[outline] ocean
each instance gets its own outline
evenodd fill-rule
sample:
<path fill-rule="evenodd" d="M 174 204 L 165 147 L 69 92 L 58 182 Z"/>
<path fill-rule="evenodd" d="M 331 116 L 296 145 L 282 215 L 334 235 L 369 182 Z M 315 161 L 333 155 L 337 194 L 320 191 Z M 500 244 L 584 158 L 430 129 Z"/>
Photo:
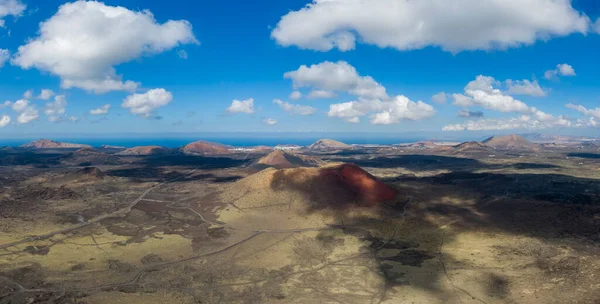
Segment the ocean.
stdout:
<path fill-rule="evenodd" d="M 111 137 L 56 137 L 48 136 L 44 138 L 56 141 L 74 143 L 87 144 L 93 146 L 110 145 L 127 147 L 155 145 L 171 148 L 183 147 L 187 144 L 195 141 L 202 140 L 224 144 L 238 147 L 257 146 L 261 145 L 270 146 L 274 146 L 280 144 L 290 144 L 306 146 L 324 137 L 318 136 L 297 137 L 291 136 L 287 136 L 277 137 L 273 136 L 261 137 L 233 137 L 229 136 L 217 137 L 143 137 L 133 138 L 129 137 L 125 138 Z M 341 141 L 348 144 L 395 144 L 415 142 L 426 138 L 400 138 L 385 136 L 381 137 L 366 135 L 360 136 L 329 138 Z M 18 146 L 36 140 L 40 139 L 40 137 L 35 138 L 0 138 L 0 146 Z"/>

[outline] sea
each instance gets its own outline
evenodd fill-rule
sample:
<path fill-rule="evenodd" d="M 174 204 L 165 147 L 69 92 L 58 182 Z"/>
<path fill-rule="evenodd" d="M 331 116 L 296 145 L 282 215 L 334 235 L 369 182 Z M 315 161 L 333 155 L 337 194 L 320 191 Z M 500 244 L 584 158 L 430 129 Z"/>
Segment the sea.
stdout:
<path fill-rule="evenodd" d="M 155 145 L 170 148 L 175 148 L 184 146 L 189 143 L 200 140 L 209 141 L 239 147 L 259 146 L 294 145 L 307 146 L 320 139 L 325 138 L 338 140 L 348 144 L 357 144 L 362 145 L 366 144 L 381 145 L 386 145 L 408 143 L 428 139 L 424 137 L 375 136 L 369 134 L 334 136 L 325 137 L 318 134 L 314 136 L 229 136 L 194 136 L 184 137 L 158 136 L 154 137 L 145 135 L 138 137 L 117 137 L 79 136 L 75 137 L 67 136 L 22 137 L 18 138 L 0 138 L 0 146 L 18 146 L 42 138 L 63 142 L 85 144 L 97 147 L 103 145 L 130 147 Z"/>

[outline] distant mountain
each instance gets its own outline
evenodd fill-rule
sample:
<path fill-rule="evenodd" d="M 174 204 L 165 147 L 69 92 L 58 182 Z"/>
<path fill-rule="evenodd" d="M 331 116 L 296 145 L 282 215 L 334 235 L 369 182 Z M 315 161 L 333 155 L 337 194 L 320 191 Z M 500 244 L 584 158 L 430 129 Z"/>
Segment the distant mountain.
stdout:
<path fill-rule="evenodd" d="M 526 139 L 533 142 L 540 143 L 551 143 L 549 142 L 558 143 L 580 142 L 592 139 L 588 137 L 579 136 L 559 135 L 555 135 L 536 133 L 528 133 L 526 134 L 522 134 L 521 136 Z"/>
<path fill-rule="evenodd" d="M 454 154 L 463 154 L 484 153 L 488 154 L 494 152 L 493 148 L 479 142 L 473 141 L 469 141 L 471 142 L 465 142 L 460 144 L 453 147 L 454 149 Z"/>
<path fill-rule="evenodd" d="M 125 147 L 121 146 L 105 145 L 103 145 L 98 148 L 105 149 L 125 149 Z"/>
<path fill-rule="evenodd" d="M 285 151 L 275 150 L 277 151 L 272 152 L 256 161 L 250 168 L 261 170 L 269 167 L 279 169 L 289 168 L 306 167 L 318 167 L 321 161 L 315 158 L 296 155 Z"/>
<path fill-rule="evenodd" d="M 219 143 L 215 143 L 201 140 L 188 144 L 181 149 L 184 154 L 195 155 L 210 155 L 229 154 L 231 153 L 230 149 L 233 148 Z"/>
<path fill-rule="evenodd" d="M 321 139 L 308 146 L 308 149 L 317 150 L 338 149 L 342 149 L 351 148 L 352 146 L 341 142 L 339 141 L 328 139 Z"/>
<path fill-rule="evenodd" d="M 505 150 L 528 151 L 535 151 L 539 150 L 539 145 L 531 142 L 521 136 L 512 134 L 514 135 L 501 136 L 497 137 L 491 137 L 481 142 L 485 145 L 493 148 L 499 150 Z"/>
<path fill-rule="evenodd" d="M 91 148 L 91 146 L 89 145 L 83 144 L 79 144 L 60 142 L 55 141 L 46 139 L 42 139 L 25 144 L 24 144 L 19 147 L 27 148 L 44 149 L 54 148 L 52 149 L 73 148 Z"/>
<path fill-rule="evenodd" d="M 168 154 L 172 151 L 171 150 L 164 147 L 158 146 L 136 146 L 138 147 L 134 147 L 126 149 L 115 154 L 117 155 L 128 156 L 141 155 L 139 156 L 148 155 L 159 155 Z"/>

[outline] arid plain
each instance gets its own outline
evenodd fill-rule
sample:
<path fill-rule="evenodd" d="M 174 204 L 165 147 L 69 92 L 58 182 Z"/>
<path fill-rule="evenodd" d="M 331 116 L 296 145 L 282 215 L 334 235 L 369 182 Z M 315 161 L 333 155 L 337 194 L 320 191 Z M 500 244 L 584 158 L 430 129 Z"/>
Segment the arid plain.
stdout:
<path fill-rule="evenodd" d="M 199 141 L 177 150 L 158 147 L 135 148 L 74 146 L 43 140 L 21 148 L 4 147 L 0 154 L 0 303 L 600 303 L 600 142 L 591 141 L 561 142 L 552 140 L 533 142 L 519 136 L 506 136 L 480 142 L 452 143 L 423 142 L 389 146 L 352 146 L 326 139 L 307 147 L 256 147 L 241 151 L 222 145 Z"/>

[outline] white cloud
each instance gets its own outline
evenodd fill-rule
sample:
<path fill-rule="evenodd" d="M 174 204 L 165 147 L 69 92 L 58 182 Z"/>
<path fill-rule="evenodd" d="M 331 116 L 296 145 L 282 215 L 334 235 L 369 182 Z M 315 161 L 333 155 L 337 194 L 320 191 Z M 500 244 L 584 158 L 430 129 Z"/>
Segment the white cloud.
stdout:
<path fill-rule="evenodd" d="M 17 112 L 21 112 L 25 111 L 27 107 L 29 107 L 30 102 L 29 101 L 24 99 L 22 99 L 15 101 L 12 105 L 12 109 Z"/>
<path fill-rule="evenodd" d="M 445 104 L 447 100 L 447 94 L 444 92 L 440 92 L 432 96 L 432 101 L 438 104 Z"/>
<path fill-rule="evenodd" d="M 5 27 L 5 22 L 4 18 L 9 15 L 15 17 L 20 17 L 26 8 L 26 6 L 19 0 L 0 0 L 0 27 Z"/>
<path fill-rule="evenodd" d="M 33 107 L 27 107 L 17 118 L 18 123 L 22 124 L 26 124 L 35 120 L 39 117 L 39 114 L 37 109 Z"/>
<path fill-rule="evenodd" d="M 377 112 L 371 118 L 371 124 L 391 124 L 398 123 L 402 120 L 419 120 L 431 117 L 436 113 L 433 107 L 421 101 L 416 102 L 409 100 L 406 96 L 399 95 L 394 98 L 383 101 L 375 99 L 354 101 L 335 104 L 330 105 L 328 116 L 333 117 L 339 117 L 351 122 L 356 121 L 359 116 L 364 116 L 371 112 Z"/>
<path fill-rule="evenodd" d="M 11 117 L 7 115 L 3 115 L 0 119 L 0 128 L 6 127 L 11 121 Z"/>
<path fill-rule="evenodd" d="M 325 90 L 314 90 L 309 93 L 308 98 L 313 99 L 325 99 L 332 98 L 336 97 L 336 94 L 334 92 Z"/>
<path fill-rule="evenodd" d="M 432 106 L 420 101 L 415 102 L 410 100 L 405 96 L 399 95 L 392 100 L 383 103 L 384 110 L 374 115 L 371 120 L 371 124 L 393 124 L 398 123 L 402 120 L 420 120 L 431 117 L 436 113 Z"/>
<path fill-rule="evenodd" d="M 585 107 L 582 105 L 578 105 L 570 103 L 566 105 L 567 108 L 575 110 L 585 115 L 586 116 L 590 116 L 594 118 L 600 119 L 600 107 L 598 107 L 594 109 L 589 109 Z"/>
<path fill-rule="evenodd" d="M 8 107 L 11 107 L 12 106 L 12 102 L 7 100 L 4 103 L 0 104 L 0 109 Z"/>
<path fill-rule="evenodd" d="M 38 99 L 44 100 L 48 100 L 49 99 L 56 94 L 51 90 L 49 89 L 42 89 L 39 96 L 38 95 Z"/>
<path fill-rule="evenodd" d="M 367 98 L 388 98 L 385 88 L 369 76 L 360 76 L 354 67 L 344 61 L 339 61 L 336 63 L 326 61 L 321 63 L 312 65 L 309 67 L 305 65 L 300 66 L 298 70 L 286 72 L 284 78 L 292 80 L 294 88 L 310 87 L 317 90 L 334 91 L 343 91 L 356 96 Z"/>
<path fill-rule="evenodd" d="M 453 94 L 454 105 L 462 107 L 466 107 L 479 106 L 488 109 L 501 112 L 513 112 L 528 113 L 530 110 L 526 104 L 508 95 L 506 95 L 500 90 L 494 87 L 495 85 L 500 84 L 492 77 L 480 75 L 476 77 L 476 79 L 468 83 L 464 90 L 465 90 L 465 94 Z"/>
<path fill-rule="evenodd" d="M 351 123 L 360 123 L 360 118 L 358 117 L 353 117 L 345 120 L 348 122 Z"/>
<path fill-rule="evenodd" d="M 46 107 L 44 111 L 45 115 L 48 116 L 49 121 L 54 122 L 61 121 L 65 113 L 67 103 L 65 95 L 56 95 L 53 102 L 46 103 Z"/>
<path fill-rule="evenodd" d="M 6 61 L 10 58 L 10 54 L 9 50 L 5 49 L 0 49 L 0 68 L 1 68 L 5 65 Z"/>
<path fill-rule="evenodd" d="M 528 80 L 518 80 L 514 81 L 509 79 L 505 82 L 507 86 L 509 94 L 524 95 L 528 95 L 538 97 L 543 97 L 547 95 L 547 92 L 542 88 L 540 86 L 537 80 L 532 81 Z"/>
<path fill-rule="evenodd" d="M 518 117 L 506 119 L 484 119 L 468 121 L 462 124 L 454 124 L 445 126 L 441 129 L 444 131 L 480 131 L 501 130 L 524 129 L 545 129 L 559 127 L 571 127 L 571 122 L 564 117 L 560 117 L 552 120 L 543 121 L 533 118 L 528 115 L 522 115 Z"/>
<path fill-rule="evenodd" d="M 253 114 L 254 112 L 254 100 L 253 98 L 249 98 L 241 101 L 239 100 L 233 100 L 231 106 L 230 106 L 225 110 L 229 113 L 233 114 L 238 113 Z"/>
<path fill-rule="evenodd" d="M 326 51 L 336 48 L 343 52 L 354 49 L 357 41 L 383 48 L 391 47 L 400 50 L 420 49 L 430 46 L 437 46 L 447 51 L 502 49 L 532 44 L 538 40 L 546 40 L 553 37 L 568 35 L 572 33 L 587 33 L 590 29 L 591 21 L 586 15 L 575 10 L 571 5 L 571 0 L 492 0 L 484 1 L 462 0 L 445 1 L 437 0 L 416 1 L 410 0 L 315 0 L 301 9 L 290 12 L 283 16 L 270 36 L 283 46 L 296 46 L 302 49 Z"/>
<path fill-rule="evenodd" d="M 152 89 L 142 94 L 138 94 L 140 93 L 130 95 L 123 100 L 122 107 L 125 108 L 129 108 L 130 112 L 133 114 L 139 115 L 143 117 L 149 117 L 156 108 L 164 106 L 168 104 L 172 101 L 173 97 L 171 93 L 162 88 L 158 88 L 156 89 Z"/>
<path fill-rule="evenodd" d="M 385 88 L 371 77 L 359 75 L 356 69 L 345 61 L 333 62 L 327 61 L 309 66 L 303 65 L 297 70 L 285 73 L 284 78 L 292 79 L 294 88 L 309 87 L 313 89 L 309 97 L 331 98 L 335 96 L 335 92 L 344 92 L 358 97 L 358 101 L 352 101 L 335 104 L 331 104 L 327 116 L 342 118 L 349 122 L 356 123 L 360 121 L 359 116 L 364 116 L 371 112 L 375 112 L 370 123 L 381 124 L 397 123 L 403 119 L 416 120 L 429 117 L 435 113 L 432 106 L 420 101 L 414 102 L 403 96 L 389 97 Z M 293 108 L 299 109 L 299 105 L 293 105 L 279 101 L 281 107 Z M 311 114 L 317 111 L 313 108 L 307 107 Z"/>
<path fill-rule="evenodd" d="M 196 43 L 191 24 L 185 20 L 175 21 L 171 20 L 161 24 L 156 22 L 151 12 L 147 10 L 139 11 L 132 11 L 122 7 L 109 6 L 97 1 L 78 1 L 60 6 L 56 14 L 40 24 L 39 35 L 19 48 L 11 62 L 25 69 L 34 68 L 59 76 L 63 88 L 75 87 L 99 93 L 117 90 L 134 91 L 139 84 L 132 81 L 123 82 L 114 67 L 142 56 L 154 54 L 169 50 L 181 44 Z"/>
<path fill-rule="evenodd" d="M 575 127 L 596 127 L 600 126 L 600 124 L 596 119 L 595 117 L 590 117 L 586 119 L 578 119 L 575 125 Z"/>
<path fill-rule="evenodd" d="M 270 126 L 276 125 L 278 122 L 278 121 L 272 118 L 267 118 L 263 120 L 264 123 Z"/>
<path fill-rule="evenodd" d="M 549 70 L 545 72 L 544 77 L 549 80 L 554 78 L 557 76 L 576 76 L 576 74 L 574 68 L 570 65 L 565 63 L 563 64 L 558 64 L 554 70 Z"/>
<path fill-rule="evenodd" d="M 91 109 L 89 113 L 92 115 L 104 115 L 108 114 L 109 110 L 111 106 L 110 104 L 106 104 L 96 109 Z"/>
<path fill-rule="evenodd" d="M 482 119 L 474 121 L 468 121 L 464 123 L 445 126 L 442 130 L 447 131 L 468 130 L 466 131 L 483 130 L 527 129 L 543 129 L 557 127 L 569 127 L 573 124 L 564 116 L 555 116 L 544 112 L 534 107 L 531 107 L 497 88 L 502 83 L 496 80 L 492 77 L 480 75 L 475 80 L 468 83 L 464 90 L 465 94 L 453 94 L 454 105 L 466 108 L 469 107 L 477 106 L 487 109 L 506 113 L 510 112 L 524 114 L 517 118 L 503 119 Z M 506 80 L 508 91 L 516 91 L 522 94 L 540 94 L 536 90 L 537 81 L 527 81 L 529 80 L 518 81 Z M 481 112 L 474 112 L 460 111 L 458 116 L 467 117 L 474 117 L 473 112 L 478 114 Z"/>
<path fill-rule="evenodd" d="M 80 118 L 74 116 L 70 116 L 68 119 L 72 122 L 76 122 L 80 120 Z"/>
<path fill-rule="evenodd" d="M 32 99 L 33 95 L 33 90 L 27 90 L 25 93 L 24 91 L 23 98 L 28 100 Z"/>
<path fill-rule="evenodd" d="M 310 106 L 304 106 L 296 104 L 292 104 L 278 99 L 276 99 L 272 102 L 276 104 L 282 109 L 286 112 L 290 114 L 302 115 L 303 116 L 311 115 L 315 113 L 316 113 L 317 109 Z"/>
<path fill-rule="evenodd" d="M 558 70 L 560 75 L 563 76 L 576 76 L 576 75 L 575 71 L 571 65 L 567 64 L 560 64 L 556 66 Z"/>
<path fill-rule="evenodd" d="M 332 117 L 349 118 L 353 118 L 359 116 L 364 116 L 367 112 L 371 110 L 370 106 L 360 103 L 356 101 L 350 101 L 352 102 L 347 102 L 335 104 L 331 104 L 329 109 L 328 116 Z"/>
<path fill-rule="evenodd" d="M 186 51 L 184 50 L 179 50 L 177 53 L 178 57 L 182 59 L 188 59 L 188 55 Z"/>
<path fill-rule="evenodd" d="M 291 93 L 290 92 L 289 98 L 293 100 L 297 100 L 301 98 L 302 97 L 302 93 L 296 90 Z"/>
<path fill-rule="evenodd" d="M 484 116 L 484 113 L 480 111 L 472 111 L 460 110 L 457 112 L 457 116 L 465 118 L 470 118 L 474 117 L 476 118 L 480 118 Z"/>

